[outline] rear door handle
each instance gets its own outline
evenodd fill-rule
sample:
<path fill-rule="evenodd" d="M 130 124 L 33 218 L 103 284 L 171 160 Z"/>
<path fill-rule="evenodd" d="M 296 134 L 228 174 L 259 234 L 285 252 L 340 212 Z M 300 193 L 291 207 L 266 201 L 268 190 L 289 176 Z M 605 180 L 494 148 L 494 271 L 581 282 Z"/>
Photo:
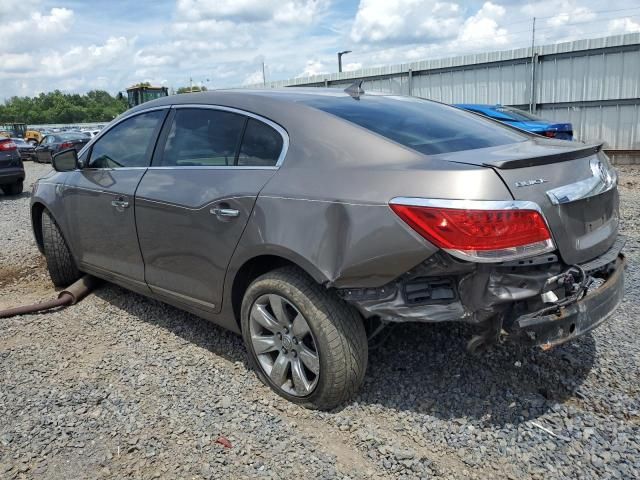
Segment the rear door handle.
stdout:
<path fill-rule="evenodd" d="M 230 208 L 221 208 L 215 207 L 210 210 L 210 212 L 218 217 L 234 218 L 238 217 L 240 213 L 239 210 Z"/>

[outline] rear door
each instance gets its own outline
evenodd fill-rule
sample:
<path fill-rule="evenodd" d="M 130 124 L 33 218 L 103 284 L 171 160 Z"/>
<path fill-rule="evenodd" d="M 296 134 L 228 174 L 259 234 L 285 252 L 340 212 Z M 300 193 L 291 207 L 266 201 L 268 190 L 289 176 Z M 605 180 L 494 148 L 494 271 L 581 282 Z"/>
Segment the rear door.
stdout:
<path fill-rule="evenodd" d="M 72 249 L 79 258 L 82 268 L 99 273 L 117 282 L 144 286 L 144 269 L 136 232 L 134 205 L 134 193 L 149 165 L 157 137 L 168 109 L 157 109 L 129 117 L 113 126 L 91 146 L 86 167 L 70 174 L 65 186 L 64 205 L 71 228 Z"/>
<path fill-rule="evenodd" d="M 264 119 L 223 107 L 177 107 L 165 126 L 153 163 L 142 180 L 136 194 L 135 203 L 138 234 L 145 265 L 145 279 L 153 292 L 172 301 L 215 312 L 220 309 L 225 271 L 250 215 L 259 192 L 276 171 L 278 163 L 285 155 L 286 134 L 282 128 Z"/>
<path fill-rule="evenodd" d="M 51 162 L 51 148 L 55 141 L 55 136 L 51 135 L 46 135 L 43 139 L 41 143 L 36 147 L 36 152 L 38 162 Z"/>

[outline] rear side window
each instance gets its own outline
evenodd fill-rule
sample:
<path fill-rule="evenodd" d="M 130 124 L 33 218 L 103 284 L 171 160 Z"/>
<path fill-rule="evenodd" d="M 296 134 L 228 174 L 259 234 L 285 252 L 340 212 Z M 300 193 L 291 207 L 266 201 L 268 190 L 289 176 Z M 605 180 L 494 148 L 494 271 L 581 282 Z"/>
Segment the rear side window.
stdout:
<path fill-rule="evenodd" d="M 457 151 L 478 149 L 525 141 L 527 136 L 477 116 L 450 106 L 411 97 L 377 96 L 364 96 L 357 99 L 346 97 L 314 97 L 302 100 L 305 104 L 332 114 L 422 153 L 432 155 Z"/>
<path fill-rule="evenodd" d="M 151 152 L 161 122 L 167 111 L 161 110 L 136 115 L 121 122 L 104 134 L 92 147 L 89 162 L 89 168 L 112 168 L 135 167 L 148 167 Z"/>
<path fill-rule="evenodd" d="M 248 121 L 238 158 L 237 166 L 275 166 L 281 153 L 283 146 L 283 141 L 282 137 L 275 129 L 260 121 L 250 118 Z"/>
<path fill-rule="evenodd" d="M 230 166 L 234 165 L 237 150 L 239 145 L 246 119 L 244 116 L 227 111 L 208 109 L 177 109 L 167 137 L 161 162 L 161 166 Z"/>

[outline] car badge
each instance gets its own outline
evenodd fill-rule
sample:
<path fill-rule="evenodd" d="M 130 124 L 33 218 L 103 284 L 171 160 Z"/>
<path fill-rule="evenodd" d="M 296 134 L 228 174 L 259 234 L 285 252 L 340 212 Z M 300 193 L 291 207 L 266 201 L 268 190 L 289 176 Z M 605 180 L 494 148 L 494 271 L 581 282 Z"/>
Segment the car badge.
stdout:
<path fill-rule="evenodd" d="M 548 182 L 548 180 L 540 178 L 538 179 L 527 180 L 519 181 L 515 182 L 515 187 L 525 187 L 542 184 Z"/>

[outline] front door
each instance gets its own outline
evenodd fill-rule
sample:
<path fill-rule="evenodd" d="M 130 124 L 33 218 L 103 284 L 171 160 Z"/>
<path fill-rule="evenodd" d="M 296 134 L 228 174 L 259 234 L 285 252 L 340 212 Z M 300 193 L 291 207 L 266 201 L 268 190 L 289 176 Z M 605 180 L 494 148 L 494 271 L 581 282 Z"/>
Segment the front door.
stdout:
<path fill-rule="evenodd" d="M 176 108 L 172 118 L 167 121 L 152 164 L 140 183 L 135 198 L 136 218 L 140 243 L 145 265 L 145 279 L 153 292 L 176 302 L 215 312 L 219 311 L 226 268 L 249 218 L 259 192 L 276 171 L 276 164 L 282 153 L 284 133 L 276 126 L 241 113 L 215 108 Z"/>
<path fill-rule="evenodd" d="M 65 208 L 73 235 L 73 249 L 79 258 L 80 268 L 95 272 L 117 282 L 132 282 L 144 286 L 144 269 L 136 232 L 134 205 L 135 191 L 149 164 L 158 133 L 168 110 L 162 109 L 136 115 L 128 118 L 112 127 L 91 147 L 85 167 L 71 174 L 65 185 Z"/>

